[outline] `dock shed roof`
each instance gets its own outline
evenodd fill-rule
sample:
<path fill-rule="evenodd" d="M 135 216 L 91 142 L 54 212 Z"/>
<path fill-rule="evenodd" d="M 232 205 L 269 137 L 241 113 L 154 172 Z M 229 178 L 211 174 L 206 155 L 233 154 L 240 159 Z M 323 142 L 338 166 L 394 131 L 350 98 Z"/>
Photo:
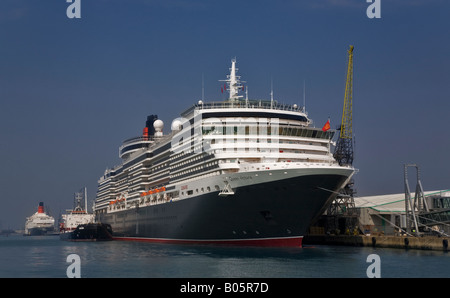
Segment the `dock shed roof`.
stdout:
<path fill-rule="evenodd" d="M 359 197 L 355 197 L 354 200 L 356 208 L 370 208 L 374 210 L 378 211 L 382 213 L 405 213 L 405 193 L 400 193 L 398 194 L 394 194 L 380 195 Z M 436 190 L 434 191 L 425 191 L 424 193 L 425 197 L 430 196 L 437 195 L 446 196 L 450 196 L 450 190 Z M 416 193 L 411 193 L 411 198 L 413 199 Z"/>

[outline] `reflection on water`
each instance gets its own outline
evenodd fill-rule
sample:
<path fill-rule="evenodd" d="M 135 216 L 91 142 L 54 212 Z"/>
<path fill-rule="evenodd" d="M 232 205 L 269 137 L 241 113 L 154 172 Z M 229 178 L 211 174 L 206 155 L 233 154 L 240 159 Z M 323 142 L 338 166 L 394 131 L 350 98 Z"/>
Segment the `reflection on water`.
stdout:
<path fill-rule="evenodd" d="M 114 241 L 102 242 L 68 242 L 59 240 L 58 236 L 37 237 L 9 236 L 0 238 L 0 277 L 66 277 L 66 269 L 70 264 L 65 260 L 69 254 L 79 254 L 81 261 L 81 277 L 178 277 L 182 278 L 215 277 L 237 278 L 241 277 L 266 278 L 329 277 L 366 277 L 366 270 L 369 265 L 366 261 L 368 254 L 379 254 L 381 261 L 381 277 L 450 277 L 450 267 L 443 265 L 450 261 L 449 253 L 433 251 L 334 246 L 309 246 L 301 248 L 278 248 L 232 247 L 177 245 Z"/>

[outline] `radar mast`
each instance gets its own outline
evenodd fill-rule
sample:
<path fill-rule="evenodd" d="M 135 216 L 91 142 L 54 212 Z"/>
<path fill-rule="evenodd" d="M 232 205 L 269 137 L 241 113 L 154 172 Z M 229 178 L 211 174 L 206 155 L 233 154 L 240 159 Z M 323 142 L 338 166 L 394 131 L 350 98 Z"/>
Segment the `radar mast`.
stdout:
<path fill-rule="evenodd" d="M 236 58 L 233 58 L 231 61 L 232 64 L 230 70 L 230 74 L 228 75 L 226 80 L 219 80 L 226 82 L 225 86 L 225 91 L 229 91 L 229 96 L 228 100 L 231 101 L 237 101 L 243 97 L 242 95 L 238 95 L 240 90 L 244 89 L 243 88 L 242 82 L 240 80 L 240 76 L 237 76 L 236 73 L 238 69 L 236 67 Z"/>

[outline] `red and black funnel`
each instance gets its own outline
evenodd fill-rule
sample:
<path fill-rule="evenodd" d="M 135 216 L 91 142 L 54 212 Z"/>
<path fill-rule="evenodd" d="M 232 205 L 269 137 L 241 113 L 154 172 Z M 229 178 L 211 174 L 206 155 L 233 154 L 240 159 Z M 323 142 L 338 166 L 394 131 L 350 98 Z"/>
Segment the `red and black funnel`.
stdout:
<path fill-rule="evenodd" d="M 44 203 L 42 202 L 40 202 L 38 208 L 38 213 L 44 213 Z"/>

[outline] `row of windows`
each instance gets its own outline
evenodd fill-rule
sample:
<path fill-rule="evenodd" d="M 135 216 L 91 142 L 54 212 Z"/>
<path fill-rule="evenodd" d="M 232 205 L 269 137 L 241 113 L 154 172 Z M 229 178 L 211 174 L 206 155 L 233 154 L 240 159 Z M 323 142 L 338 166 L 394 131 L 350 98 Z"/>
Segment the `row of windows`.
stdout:
<path fill-rule="evenodd" d="M 238 144 L 239 146 L 237 147 L 251 147 L 256 148 L 254 144 L 262 144 L 257 146 L 261 146 L 264 144 L 287 144 L 302 145 L 317 146 L 328 147 L 328 142 L 326 143 L 315 142 L 305 141 L 283 141 L 281 140 L 277 142 L 275 139 L 273 143 L 271 139 L 249 139 L 247 138 L 238 140 L 237 138 L 231 139 L 223 139 L 217 138 L 219 139 L 212 139 L 208 142 L 212 145 L 219 144 L 217 145 L 224 144 L 222 145 L 231 144 Z"/>
<path fill-rule="evenodd" d="M 158 171 L 162 169 L 167 167 L 168 165 L 168 163 L 164 163 L 164 164 L 159 165 L 155 167 L 151 167 L 150 171 L 153 172 Z"/>
<path fill-rule="evenodd" d="M 197 188 L 194 190 L 187 190 L 185 193 L 184 191 L 180 194 L 185 195 L 191 195 L 200 193 L 204 193 L 206 188 L 207 193 L 211 191 L 211 187 L 209 186 L 205 187 L 207 188 L 202 187 L 200 188 L 201 189 Z M 214 189 L 217 191 L 221 190 L 219 189 L 221 188 L 217 185 L 215 185 Z"/>
<path fill-rule="evenodd" d="M 199 161 L 203 160 L 203 156 L 199 155 L 196 156 L 187 160 L 181 162 L 173 166 L 171 166 L 171 169 L 175 169 L 180 167 L 183 166 L 187 166 L 192 164 L 198 161 Z"/>
<path fill-rule="evenodd" d="M 334 131 L 322 131 L 321 129 L 303 128 L 299 127 L 279 126 L 272 126 L 268 125 L 263 127 L 257 126 L 233 126 L 225 127 L 227 126 L 220 127 L 202 128 L 203 135 L 210 135 L 208 134 L 217 135 L 273 135 L 286 136 L 305 137 L 309 138 L 330 139 L 334 136 Z"/>
<path fill-rule="evenodd" d="M 191 175 L 196 174 L 200 172 L 203 172 L 216 168 L 218 163 L 217 161 L 213 162 L 212 162 L 199 166 L 174 174 L 171 175 L 172 178 L 179 178 L 179 177 L 183 178 Z"/>

